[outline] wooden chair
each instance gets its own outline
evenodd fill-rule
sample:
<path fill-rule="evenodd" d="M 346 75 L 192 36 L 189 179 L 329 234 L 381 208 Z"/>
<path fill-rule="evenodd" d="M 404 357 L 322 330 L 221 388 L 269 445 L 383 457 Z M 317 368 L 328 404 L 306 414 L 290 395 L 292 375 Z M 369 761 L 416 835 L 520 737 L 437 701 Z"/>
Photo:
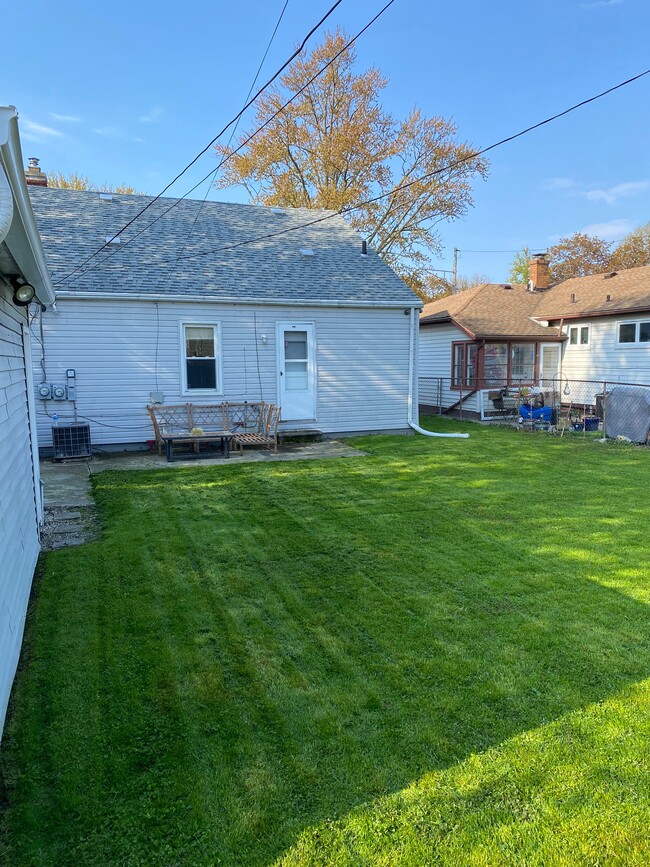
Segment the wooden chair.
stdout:
<path fill-rule="evenodd" d="M 239 446 L 240 452 L 242 454 L 244 445 L 262 445 L 269 449 L 273 445 L 275 454 L 277 451 L 277 432 L 280 416 L 280 408 L 272 404 L 261 404 L 258 417 L 258 423 L 257 430 L 238 433 L 233 437 L 233 443 Z"/>

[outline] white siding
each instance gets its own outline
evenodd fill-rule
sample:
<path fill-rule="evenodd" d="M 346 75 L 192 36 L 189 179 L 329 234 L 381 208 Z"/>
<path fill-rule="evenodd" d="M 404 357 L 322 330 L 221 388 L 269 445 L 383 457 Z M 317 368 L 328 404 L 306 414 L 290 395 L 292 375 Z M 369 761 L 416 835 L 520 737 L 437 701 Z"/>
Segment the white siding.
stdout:
<path fill-rule="evenodd" d="M 420 392 L 419 399 L 422 404 L 427 404 L 426 384 L 421 383 L 422 378 L 429 377 L 439 377 L 443 378 L 442 393 L 442 407 L 450 407 L 460 399 L 460 391 L 450 389 L 451 369 L 451 349 L 453 341 L 463 341 L 468 339 L 467 335 L 456 326 L 450 323 L 437 325 L 422 325 L 419 330 L 419 346 L 418 377 L 420 381 Z M 463 401 L 463 409 L 475 412 L 480 412 L 479 395 L 475 394 L 468 399 Z M 435 383 L 430 397 L 437 399 L 438 392 Z"/>
<path fill-rule="evenodd" d="M 3 287 L 0 291 L 0 732 L 3 725 L 8 700 L 20 652 L 26 610 L 35 566 L 39 551 L 39 541 L 26 384 L 26 366 L 23 348 L 22 327 L 26 320 L 26 313 L 12 305 L 9 292 Z"/>
<path fill-rule="evenodd" d="M 650 344 L 643 344 L 620 346 L 617 341 L 618 331 L 618 323 L 650 319 L 650 314 L 641 315 L 628 314 L 617 317 L 595 317 L 568 321 L 562 328 L 565 334 L 571 326 L 590 325 L 590 342 L 588 346 L 572 346 L 565 340 L 562 364 L 562 374 L 571 380 L 592 380 L 650 384 Z"/>
<path fill-rule="evenodd" d="M 70 299 L 57 301 L 58 312 L 46 311 L 43 320 L 47 382 L 65 382 L 66 368 L 76 369 L 78 421 L 90 419 L 93 444 L 140 442 L 153 438 L 145 407 L 153 390 L 162 390 L 166 403 L 235 401 L 240 400 L 277 402 L 276 322 L 288 320 L 314 322 L 317 351 L 317 418 L 308 426 L 327 432 L 406 429 L 409 358 L 409 319 L 402 310 L 263 306 L 205 303 Z M 216 322 L 221 323 L 223 375 L 222 394 L 196 397 L 181 394 L 180 322 Z M 51 415 L 56 411 L 61 424 L 73 420 L 75 407 L 70 402 L 43 402 L 37 398 L 40 446 L 51 446 Z M 35 382 L 43 381 L 37 324 L 33 342 Z"/>

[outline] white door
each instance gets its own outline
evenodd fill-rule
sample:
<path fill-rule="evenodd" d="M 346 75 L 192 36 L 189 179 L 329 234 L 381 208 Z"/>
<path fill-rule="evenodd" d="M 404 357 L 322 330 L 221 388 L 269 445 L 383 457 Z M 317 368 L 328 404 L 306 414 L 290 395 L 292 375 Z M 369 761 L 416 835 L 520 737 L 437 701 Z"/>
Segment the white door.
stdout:
<path fill-rule="evenodd" d="M 541 346 L 540 368 L 539 370 L 541 387 L 546 389 L 550 389 L 557 385 L 557 374 L 559 373 L 561 348 L 559 344 L 548 344 Z"/>
<path fill-rule="evenodd" d="M 278 322 L 277 327 L 278 367 L 278 389 L 282 421 L 309 420 L 315 419 L 315 391 L 316 385 L 315 364 L 314 323 L 296 322 Z"/>

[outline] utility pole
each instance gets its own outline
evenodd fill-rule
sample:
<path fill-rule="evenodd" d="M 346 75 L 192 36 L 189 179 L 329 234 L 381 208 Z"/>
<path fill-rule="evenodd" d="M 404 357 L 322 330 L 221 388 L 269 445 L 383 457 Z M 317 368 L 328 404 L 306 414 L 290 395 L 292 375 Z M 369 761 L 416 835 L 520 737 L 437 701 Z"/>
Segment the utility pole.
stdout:
<path fill-rule="evenodd" d="M 452 281 L 453 287 L 452 291 L 456 294 L 457 288 L 457 270 L 459 249 L 456 247 L 454 247 L 453 254 L 453 277 Z"/>

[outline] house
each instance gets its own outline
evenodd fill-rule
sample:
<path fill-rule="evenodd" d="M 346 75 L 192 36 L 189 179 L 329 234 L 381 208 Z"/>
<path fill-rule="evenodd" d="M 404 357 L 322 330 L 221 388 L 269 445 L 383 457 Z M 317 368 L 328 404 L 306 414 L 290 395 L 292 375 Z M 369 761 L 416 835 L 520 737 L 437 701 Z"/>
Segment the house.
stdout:
<path fill-rule="evenodd" d="M 263 400 L 281 405 L 281 429 L 317 430 L 326 434 L 408 430 L 416 380 L 417 313 L 422 303 L 380 257 L 364 248 L 357 234 L 339 217 L 329 212 L 91 192 L 31 186 L 32 202 L 57 294 L 57 306 L 42 315 L 43 346 L 37 346 L 33 373 L 45 399 L 37 399 L 40 444 L 50 444 L 52 416 L 56 413 L 60 427 L 76 421 L 90 424 L 93 444 L 118 448 L 153 439 L 145 407 L 152 402 L 177 403 Z M 147 206 L 148 210 L 94 258 L 87 258 Z"/>
<path fill-rule="evenodd" d="M 463 410 L 485 418 L 493 404 L 495 390 L 525 386 L 556 387 L 562 381 L 564 390 L 573 389 L 582 404 L 593 404 L 606 383 L 650 383 L 650 266 L 571 279 L 551 286 L 546 258 L 540 255 L 531 260 L 529 284 L 482 284 L 425 305 L 420 317 L 419 373 L 421 402 L 451 410 L 461 405 Z"/>
<path fill-rule="evenodd" d="M 0 107 L 0 733 L 3 725 L 11 688 L 18 661 L 27 607 L 34 571 L 40 548 L 39 531 L 43 516 L 35 422 L 35 407 L 31 375 L 29 318 L 28 305 L 31 300 L 43 305 L 51 305 L 55 300 L 25 182 L 16 111 L 13 107 Z"/>

